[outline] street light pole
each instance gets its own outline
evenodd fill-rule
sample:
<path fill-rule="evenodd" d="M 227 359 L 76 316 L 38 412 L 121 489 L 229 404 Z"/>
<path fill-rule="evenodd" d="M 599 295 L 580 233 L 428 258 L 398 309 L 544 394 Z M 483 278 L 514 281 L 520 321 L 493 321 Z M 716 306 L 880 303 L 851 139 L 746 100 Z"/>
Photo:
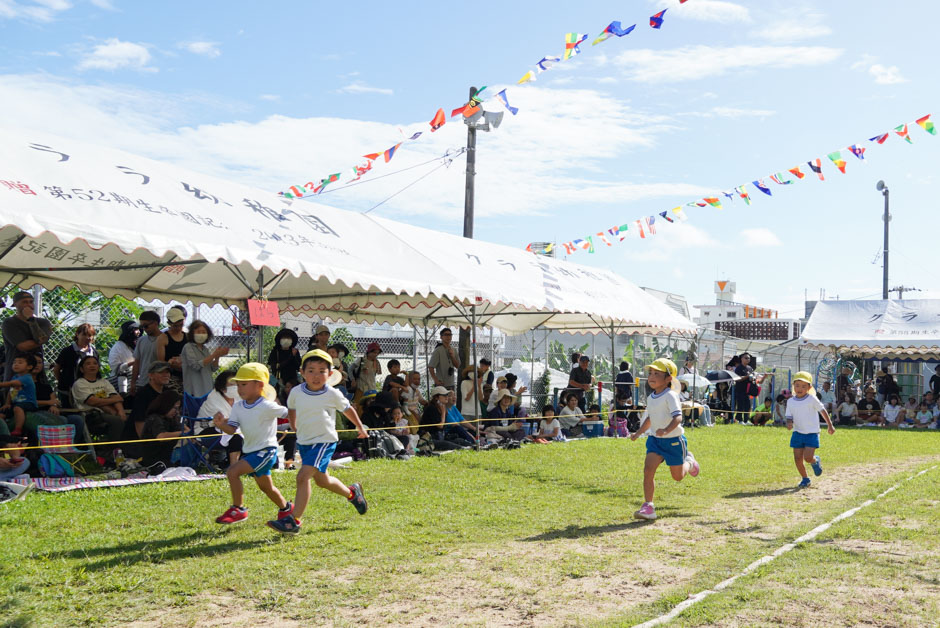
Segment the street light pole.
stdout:
<path fill-rule="evenodd" d="M 473 239 L 474 215 L 474 188 L 475 166 L 475 154 L 476 136 L 477 130 L 475 124 L 468 124 L 466 163 L 465 201 L 464 214 L 463 237 Z M 469 99 L 471 102 L 477 91 L 475 87 L 471 87 L 469 93 Z"/>
<path fill-rule="evenodd" d="M 889 190 L 882 179 L 876 185 L 876 189 L 882 193 L 884 197 L 884 212 L 883 216 L 884 228 L 883 261 L 883 300 L 888 300 L 889 296 L 889 225 L 891 218 L 889 210 Z"/>

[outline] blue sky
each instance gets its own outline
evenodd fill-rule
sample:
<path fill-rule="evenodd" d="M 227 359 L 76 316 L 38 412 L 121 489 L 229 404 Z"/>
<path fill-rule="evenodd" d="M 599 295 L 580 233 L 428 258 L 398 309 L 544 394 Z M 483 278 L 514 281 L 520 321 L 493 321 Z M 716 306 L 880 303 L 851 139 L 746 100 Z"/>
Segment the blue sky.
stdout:
<path fill-rule="evenodd" d="M 846 298 L 881 296 L 882 197 L 874 189 L 879 178 L 888 182 L 892 196 L 891 283 L 937 290 L 940 273 L 931 254 L 937 242 L 937 168 L 940 140 L 911 125 L 912 146 L 893 136 L 881 147 L 867 138 L 931 112 L 940 120 L 934 64 L 938 49 L 930 2 L 916 0 L 898 4 L 862 0 L 733 2 L 713 0 L 556 3 L 522 2 L 474 6 L 421 2 L 379 3 L 132 2 L 124 0 L 0 0 L 0 114 L 5 125 L 38 129 L 119 148 L 275 191 L 354 166 L 363 154 L 383 150 L 421 129 L 423 138 L 404 145 L 390 164 L 376 164 L 372 177 L 420 164 L 465 144 L 465 128 L 455 119 L 431 136 L 426 125 L 439 106 L 448 111 L 464 102 L 469 85 L 487 85 L 490 96 L 504 86 L 519 114 L 491 133 L 479 133 L 475 237 L 520 247 L 532 240 L 567 241 L 687 203 L 821 157 L 826 179 L 774 187 L 771 199 L 749 186 L 754 203 L 687 209 L 688 222 L 664 226 L 656 236 L 572 255 L 574 261 L 614 269 L 636 283 L 682 294 L 692 303 L 711 303 L 714 279 L 735 279 L 740 301 L 800 314 L 804 290 Z M 460 157 L 374 210 L 376 214 L 455 233 L 462 231 L 464 161 Z M 355 211 L 368 209 L 439 165 L 435 163 L 319 197 L 316 201 Z M 544 55 L 561 55 L 565 32 L 589 33 L 583 52 L 520 88 L 514 83 Z M 825 156 L 854 142 L 868 147 L 865 165 L 846 152 L 848 172 L 842 176 Z M 594 46 L 589 43 L 612 20 L 638 25 L 635 33 Z M 648 16 L 669 6 L 662 31 L 649 29 Z"/>

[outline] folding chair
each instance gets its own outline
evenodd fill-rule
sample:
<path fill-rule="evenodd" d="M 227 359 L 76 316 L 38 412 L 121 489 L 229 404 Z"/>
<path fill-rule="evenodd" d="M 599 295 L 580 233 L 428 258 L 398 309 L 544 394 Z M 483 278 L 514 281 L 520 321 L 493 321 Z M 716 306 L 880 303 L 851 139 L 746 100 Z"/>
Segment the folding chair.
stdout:
<path fill-rule="evenodd" d="M 92 447 L 80 448 L 74 445 L 75 426 L 71 424 L 65 425 L 41 425 L 37 427 L 39 445 L 45 453 L 58 454 L 80 475 L 84 475 L 97 467 Z"/>
<path fill-rule="evenodd" d="M 194 467 L 200 464 L 211 471 L 219 471 L 209 458 L 209 452 L 220 443 L 222 435 L 210 438 L 186 439 L 180 442 L 180 466 Z M 183 436 L 194 435 L 212 425 L 212 417 L 198 417 L 199 412 L 208 394 L 197 398 L 184 391 L 182 405 Z"/>

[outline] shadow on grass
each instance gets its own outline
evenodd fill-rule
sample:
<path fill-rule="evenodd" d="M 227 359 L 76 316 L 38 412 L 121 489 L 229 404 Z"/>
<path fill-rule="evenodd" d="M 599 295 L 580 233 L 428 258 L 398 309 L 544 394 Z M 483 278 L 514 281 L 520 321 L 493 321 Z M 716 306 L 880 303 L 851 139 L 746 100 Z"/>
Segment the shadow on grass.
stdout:
<path fill-rule="evenodd" d="M 729 499 L 738 499 L 756 497 L 769 497 L 789 494 L 798 492 L 800 489 L 796 486 L 793 486 L 776 489 L 772 489 L 759 491 L 741 492 L 725 495 L 724 498 Z"/>
<path fill-rule="evenodd" d="M 128 566 L 140 563 L 152 563 L 157 564 L 180 559 L 217 556 L 231 552 L 248 549 L 271 543 L 271 539 L 248 541 L 227 541 L 224 535 L 196 532 L 189 534 L 167 539 L 152 541 L 138 541 L 114 546 L 49 553 L 48 558 L 64 558 L 79 559 L 100 556 L 111 556 L 108 558 L 83 564 L 82 568 L 88 571 L 99 571 L 121 566 Z"/>
<path fill-rule="evenodd" d="M 586 537 L 593 537 L 619 531 L 642 528 L 650 525 L 654 525 L 656 521 L 640 520 L 599 526 L 578 526 L 572 525 L 562 529 L 552 530 L 536 535 L 520 539 L 519 540 L 525 542 L 531 542 L 548 541 L 558 539 L 570 539 Z M 670 514 L 668 518 L 685 517 L 690 517 L 693 515 L 681 514 Z"/>
<path fill-rule="evenodd" d="M 36 625 L 32 618 L 28 615 L 23 614 L 13 618 L 8 618 L 0 621 L 0 628 L 27 628 Z"/>

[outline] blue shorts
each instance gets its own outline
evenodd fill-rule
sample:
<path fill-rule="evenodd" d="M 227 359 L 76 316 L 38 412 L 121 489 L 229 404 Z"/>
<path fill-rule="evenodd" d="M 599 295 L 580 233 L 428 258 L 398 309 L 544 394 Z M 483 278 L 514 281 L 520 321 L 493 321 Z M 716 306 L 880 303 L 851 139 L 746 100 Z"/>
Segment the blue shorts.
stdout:
<path fill-rule="evenodd" d="M 795 449 L 810 448 L 819 448 L 820 446 L 819 433 L 802 433 L 794 431 L 791 436 L 790 443 L 790 447 Z"/>
<path fill-rule="evenodd" d="M 688 452 L 687 447 L 687 441 L 684 435 L 671 438 L 661 438 L 653 436 L 648 436 L 646 442 L 646 450 L 648 454 L 653 453 L 662 456 L 668 466 L 680 466 L 684 464 Z"/>
<path fill-rule="evenodd" d="M 253 472 L 247 474 L 253 477 L 264 476 L 270 476 L 273 467 L 277 460 L 277 448 L 272 446 L 248 453 L 243 454 L 240 458 L 252 466 Z"/>
<path fill-rule="evenodd" d="M 302 461 L 302 465 L 314 467 L 322 473 L 326 473 L 329 463 L 336 448 L 336 441 L 329 443 L 316 443 L 312 445 L 299 445 L 299 450 Z"/>

